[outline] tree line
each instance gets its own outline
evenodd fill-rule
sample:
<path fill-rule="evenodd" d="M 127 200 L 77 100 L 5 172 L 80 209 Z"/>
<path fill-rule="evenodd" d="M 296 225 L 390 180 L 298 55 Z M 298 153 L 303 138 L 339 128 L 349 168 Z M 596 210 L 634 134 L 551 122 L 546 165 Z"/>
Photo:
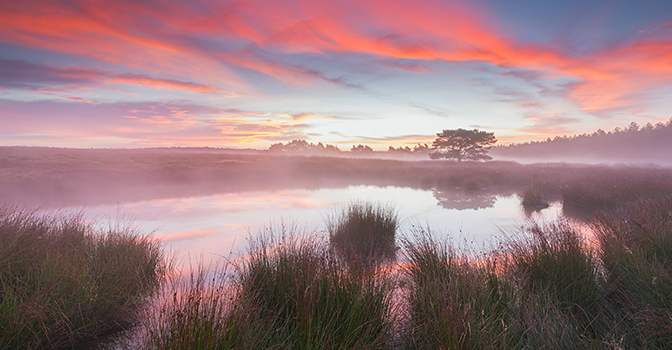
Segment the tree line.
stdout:
<path fill-rule="evenodd" d="M 672 118 L 666 122 L 661 122 L 654 124 L 648 123 L 642 126 L 633 121 L 626 127 L 617 127 L 611 131 L 605 131 L 601 129 L 591 133 L 587 133 L 570 136 L 558 136 L 541 141 L 535 141 L 494 147 L 491 151 L 493 155 L 504 157 L 538 157 L 551 158 L 555 157 L 600 158 L 649 159 L 669 159 L 672 148 Z"/>
<path fill-rule="evenodd" d="M 389 146 L 387 153 L 395 155 L 428 157 L 432 159 L 454 159 L 458 161 L 467 160 L 479 161 L 492 159 L 487 153 L 491 146 L 497 141 L 493 133 L 475 129 L 471 130 L 461 129 L 447 129 L 438 134 L 431 147 L 426 144 L 418 144 L 413 147 L 397 147 Z M 285 144 L 281 142 L 270 145 L 269 151 L 275 153 L 291 153 L 336 155 L 342 152 L 336 145 L 324 144 L 320 142 L 316 144 L 310 143 L 305 140 L 293 140 Z M 362 155 L 373 154 L 373 149 L 367 145 L 358 144 L 350 149 L 350 154 Z"/>

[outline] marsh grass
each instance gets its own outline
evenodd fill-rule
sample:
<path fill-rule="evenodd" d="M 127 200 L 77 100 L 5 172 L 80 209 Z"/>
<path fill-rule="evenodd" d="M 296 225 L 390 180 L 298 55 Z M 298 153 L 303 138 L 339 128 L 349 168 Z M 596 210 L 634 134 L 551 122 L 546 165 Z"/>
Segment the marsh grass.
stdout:
<path fill-rule="evenodd" d="M 544 184 L 537 183 L 525 189 L 519 196 L 521 200 L 521 204 L 526 211 L 527 212 L 536 211 L 550 207 L 548 201 L 547 203 L 546 198 L 551 190 L 548 185 Z"/>
<path fill-rule="evenodd" d="M 548 295 L 552 300 L 557 302 L 558 308 L 575 318 L 586 331 L 597 315 L 598 309 L 604 294 L 601 277 L 598 271 L 597 258 L 580 233 L 565 220 L 559 220 L 551 223 L 533 223 L 527 226 L 523 232 L 524 236 L 511 243 L 509 253 L 513 264 L 514 272 L 520 279 L 520 284 L 524 291 L 534 294 L 541 294 Z"/>
<path fill-rule="evenodd" d="M 396 232 L 399 225 L 398 215 L 393 206 L 377 204 L 368 202 L 353 202 L 339 212 L 334 212 L 327 220 L 326 224 L 331 245 L 350 260 L 362 262 L 368 260 L 374 261 L 385 260 L 394 260 L 396 256 Z"/>
<path fill-rule="evenodd" d="M 105 331 L 133 323 L 136 313 L 145 300 L 160 284 L 164 275 L 169 268 L 170 262 L 159 242 L 129 229 L 111 229 L 103 231 L 83 222 L 80 215 L 39 214 L 6 207 L 0 209 L 0 311 L 0 342 L 4 349 L 19 349 L 56 348 L 71 345 L 81 340 L 93 337 Z"/>
<path fill-rule="evenodd" d="M 593 220 L 599 216 L 601 212 L 619 210 L 636 205 L 641 200 L 658 200 L 672 195 L 672 183 L 669 173 L 669 169 L 657 168 L 606 167 L 589 167 L 567 179 L 563 180 L 560 190 L 563 202 L 563 212 L 567 215 L 586 220 Z"/>
<path fill-rule="evenodd" d="M 250 252 L 229 268 L 201 269 L 178 288 L 169 291 L 155 310 L 159 314 L 144 325 L 142 349 L 480 349 L 660 349 L 672 346 L 672 199 L 639 201 L 633 208 L 604 215 L 592 224 L 598 242 L 589 242 L 570 221 L 562 219 L 550 223 L 531 222 L 502 240 L 499 245 L 485 252 L 455 246 L 441 239 L 429 229 L 413 226 L 403 242 L 403 259 L 396 265 L 401 272 L 400 276 L 384 269 L 390 266 L 351 262 L 354 255 L 345 255 L 335 247 L 332 237 L 301 233 L 292 223 L 266 227 L 250 241 Z M 347 209 L 340 218 L 349 221 Z"/>
<path fill-rule="evenodd" d="M 650 348 L 663 348 L 672 346 L 672 198 L 660 199 L 649 199 L 641 201 L 632 208 L 613 213 L 603 215 L 594 225 L 600 248 L 606 278 L 610 287 L 609 300 L 614 306 L 615 317 L 621 318 L 624 326 L 629 327 L 622 332 L 628 335 L 626 342 L 634 346 L 646 346 Z"/>
<path fill-rule="evenodd" d="M 393 322 L 391 294 L 393 282 L 390 277 L 370 269 L 355 271 L 336 255 L 325 240 L 313 235 L 297 235 L 283 227 L 279 236 L 271 232 L 252 241 L 252 251 L 239 278 L 242 300 L 249 302 L 273 319 L 273 323 L 286 340 L 291 349 L 344 349 L 348 348 L 369 349 L 385 348 L 390 342 Z"/>
<path fill-rule="evenodd" d="M 126 347 L 136 349 L 156 350 L 219 349 L 260 349 L 271 348 L 276 333 L 269 323 L 258 310 L 247 303 L 237 302 L 236 290 L 231 286 L 227 267 L 197 266 L 188 277 L 175 276 L 169 285 L 155 300 L 153 307 L 146 310 L 142 324 L 131 339 L 126 340 Z"/>
<path fill-rule="evenodd" d="M 411 239 L 405 240 L 407 259 L 406 272 L 411 282 L 408 295 L 409 322 L 405 341 L 410 349 L 475 349 L 496 348 L 503 349 L 516 348 L 521 341 L 522 325 L 516 314 L 516 293 L 507 275 L 498 273 L 497 260 L 481 261 L 478 265 L 467 254 L 460 254 L 448 244 L 437 241 L 428 229 L 416 229 Z"/>
<path fill-rule="evenodd" d="M 266 227 L 256 236 L 250 239 L 250 252 L 231 267 L 227 277 L 222 269 L 201 270 L 164 299 L 159 308 L 158 315 L 145 324 L 141 334 L 146 334 L 140 348 L 148 349 L 388 349 L 392 340 L 394 320 L 392 298 L 393 278 L 374 269 L 354 271 L 331 248 L 326 240 L 313 234 L 299 233 L 293 224 Z"/>
<path fill-rule="evenodd" d="M 480 258 L 438 240 L 426 229 L 417 230 L 405 243 L 407 259 L 405 270 L 410 282 L 407 295 L 409 316 L 406 325 L 406 343 L 409 348 L 483 349 L 659 349 L 672 347 L 672 199 L 657 199 L 639 201 L 633 208 L 605 214 L 592 224 L 598 242 L 588 242 L 570 222 L 561 219 L 550 223 L 531 222 L 520 231 L 506 238 L 500 246 Z"/>
<path fill-rule="evenodd" d="M 438 241 L 428 229 L 418 229 L 406 242 L 407 265 L 405 270 L 411 281 L 408 296 L 409 315 L 407 342 L 410 348 L 481 349 L 562 349 L 601 348 L 603 339 L 613 328 L 600 318 L 605 296 L 597 258 L 578 233 L 565 220 L 546 224 L 530 223 L 520 232 L 515 234 L 497 248 L 481 256 L 455 249 L 453 245 Z"/>

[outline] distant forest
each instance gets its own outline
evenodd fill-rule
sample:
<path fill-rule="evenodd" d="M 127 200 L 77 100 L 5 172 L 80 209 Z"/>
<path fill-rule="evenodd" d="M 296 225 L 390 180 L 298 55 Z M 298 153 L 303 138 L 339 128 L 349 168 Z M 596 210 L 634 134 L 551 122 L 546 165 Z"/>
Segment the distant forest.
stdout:
<path fill-rule="evenodd" d="M 307 142 L 306 140 L 293 140 L 285 144 L 281 142 L 270 145 L 269 152 L 275 153 L 296 154 L 329 155 L 335 156 L 340 155 L 346 155 L 346 151 L 341 151 L 338 146 L 329 144 L 324 144 L 320 142 L 316 144 Z M 431 148 L 426 144 L 418 144 L 413 148 L 407 147 L 397 147 L 389 146 L 387 153 L 396 156 L 407 157 L 405 156 L 428 157 Z M 358 144 L 350 149 L 347 155 L 362 156 L 374 155 L 375 151 L 368 145 Z M 381 151 L 375 154 L 380 155 Z"/>
<path fill-rule="evenodd" d="M 667 123 L 648 124 L 640 127 L 637 123 L 633 122 L 626 128 L 616 128 L 612 131 L 606 132 L 600 129 L 590 134 L 584 134 L 572 136 L 559 136 L 542 141 L 535 141 L 517 144 L 495 146 L 490 149 L 490 155 L 498 159 L 527 159 L 535 161 L 570 161 L 577 160 L 594 161 L 653 162 L 664 161 L 668 163 L 672 163 L 672 117 Z"/>

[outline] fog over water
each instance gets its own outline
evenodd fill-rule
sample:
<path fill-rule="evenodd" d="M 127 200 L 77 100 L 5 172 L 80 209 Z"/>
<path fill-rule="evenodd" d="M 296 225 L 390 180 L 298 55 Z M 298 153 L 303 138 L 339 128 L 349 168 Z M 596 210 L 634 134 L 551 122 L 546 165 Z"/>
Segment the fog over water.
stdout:
<path fill-rule="evenodd" d="M 603 183 L 605 179 L 624 186 L 632 176 L 666 182 L 671 172 L 660 168 L 656 170 L 633 167 L 592 166 L 552 163 L 527 165 L 511 162 L 461 162 L 421 160 L 415 161 L 336 157 L 271 155 L 262 153 L 190 152 L 163 150 L 91 150 L 8 147 L 0 149 L 0 200 L 6 205 L 49 211 L 82 212 L 85 219 L 96 219 L 102 225 L 112 222 L 128 223 L 163 240 L 172 249 L 178 251 L 184 263 L 188 256 L 209 259 L 244 252 L 248 237 L 271 223 L 293 222 L 307 231 L 323 232 L 325 216 L 354 201 L 367 201 L 392 205 L 398 210 L 401 221 L 400 237 L 409 232 L 410 225 L 428 226 L 441 235 L 446 235 L 456 242 L 467 242 L 478 247 L 492 242 L 495 236 L 503 236 L 523 224 L 528 217 L 549 220 L 563 214 L 559 191 L 567 184 L 579 184 L 588 180 Z M 524 213 L 519 195 L 531 188 L 542 190 L 551 206 L 536 213 Z"/>
<path fill-rule="evenodd" d="M 150 232 L 163 241 L 181 257 L 181 264 L 188 264 L 190 258 L 210 260 L 231 254 L 235 255 L 244 253 L 247 246 L 247 238 L 266 226 L 284 221 L 293 223 L 304 230 L 324 234 L 324 221 L 329 214 L 353 201 L 365 201 L 393 205 L 398 211 L 401 222 L 399 236 L 403 236 L 414 225 L 428 226 L 441 235 L 445 235 L 455 242 L 461 244 L 467 243 L 476 248 L 492 243 L 493 237 L 502 235 L 502 230 L 510 231 L 523 224 L 527 218 L 520 205 L 520 200 L 517 195 L 494 196 L 492 202 L 477 208 L 465 209 L 445 208 L 432 191 L 402 187 L 350 186 L 342 188 L 329 188 L 312 190 L 295 189 L 218 194 L 202 196 L 129 202 L 116 205 L 72 206 L 61 209 L 67 211 L 82 212 L 85 218 L 96 219 L 100 225 L 119 220 L 142 228 L 143 232 Z M 561 206 L 557 202 L 550 207 L 532 215 L 536 219 L 551 219 L 561 214 Z"/>

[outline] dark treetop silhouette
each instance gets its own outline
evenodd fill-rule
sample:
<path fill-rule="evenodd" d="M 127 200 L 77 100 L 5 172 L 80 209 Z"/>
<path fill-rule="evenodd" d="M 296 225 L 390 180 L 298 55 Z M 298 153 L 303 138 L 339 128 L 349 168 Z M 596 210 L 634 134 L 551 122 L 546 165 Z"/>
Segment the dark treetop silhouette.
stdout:
<path fill-rule="evenodd" d="M 457 161 L 468 160 L 489 160 L 493 158 L 487 155 L 487 150 L 498 140 L 494 137 L 494 133 L 490 133 L 485 131 L 479 131 L 478 129 L 466 130 L 461 128 L 452 130 L 444 130 L 440 133 L 437 133 L 437 139 L 433 142 L 432 147 L 433 151 L 430 155 L 430 159 L 438 159 L 442 158 L 451 159 L 457 159 Z"/>

